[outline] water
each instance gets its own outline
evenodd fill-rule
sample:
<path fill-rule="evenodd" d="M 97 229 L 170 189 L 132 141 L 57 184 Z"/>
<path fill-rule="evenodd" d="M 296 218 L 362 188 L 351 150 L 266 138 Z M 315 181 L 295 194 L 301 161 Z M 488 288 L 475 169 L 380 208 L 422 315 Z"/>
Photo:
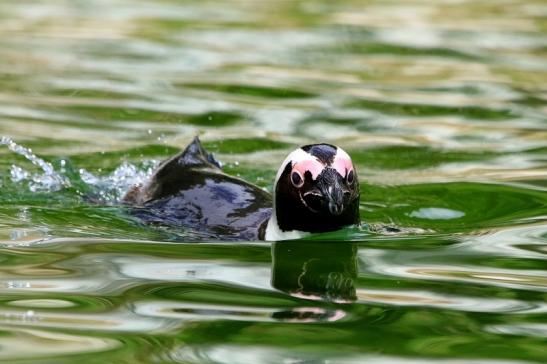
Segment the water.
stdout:
<path fill-rule="evenodd" d="M 0 2 L 0 193 L 0 360 L 7 363 L 522 363 L 547 362 L 547 228 L 546 4 L 542 1 L 291 1 L 36 1 Z M 178 151 L 197 134 L 230 172 L 270 190 L 279 163 L 294 146 L 320 140 L 339 145 L 352 155 L 360 175 L 362 227 L 311 237 L 302 242 L 264 243 L 197 242 L 191 233 L 141 225 L 116 203 L 128 187 L 145 179 L 158 162 Z"/>

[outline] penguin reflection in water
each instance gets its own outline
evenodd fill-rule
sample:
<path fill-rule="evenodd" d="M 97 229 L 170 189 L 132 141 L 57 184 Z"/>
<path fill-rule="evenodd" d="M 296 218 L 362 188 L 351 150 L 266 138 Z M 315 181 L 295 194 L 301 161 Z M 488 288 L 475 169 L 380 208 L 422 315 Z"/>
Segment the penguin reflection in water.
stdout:
<path fill-rule="evenodd" d="M 273 287 L 294 297 L 309 300 L 342 303 L 350 303 L 356 300 L 355 281 L 358 275 L 357 258 L 357 245 L 352 242 L 304 241 L 284 241 L 272 243 L 272 270 L 271 283 Z M 332 307 L 320 305 L 314 307 L 301 307 L 274 312 L 273 318 L 284 321 L 304 322 L 336 321 L 346 316 L 342 306 Z"/>
<path fill-rule="evenodd" d="M 132 213 L 147 223 L 181 227 L 202 237 L 223 240 L 278 240 L 295 239 L 310 233 L 334 231 L 349 225 L 360 223 L 359 210 L 359 188 L 356 171 L 348 154 L 340 148 L 329 144 L 314 144 L 301 147 L 289 154 L 277 172 L 273 197 L 259 187 L 223 172 L 219 162 L 205 150 L 197 137 L 181 153 L 163 162 L 145 184 L 133 187 L 123 198 L 124 203 L 133 207 Z"/>

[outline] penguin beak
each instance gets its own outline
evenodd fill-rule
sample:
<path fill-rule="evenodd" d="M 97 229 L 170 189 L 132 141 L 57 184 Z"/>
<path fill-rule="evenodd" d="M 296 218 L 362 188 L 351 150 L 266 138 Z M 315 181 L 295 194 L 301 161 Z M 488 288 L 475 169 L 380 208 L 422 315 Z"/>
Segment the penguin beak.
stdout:
<path fill-rule="evenodd" d="M 335 199 L 331 197 L 332 198 L 329 198 L 328 206 L 329 210 L 332 215 L 340 215 L 343 211 L 343 209 L 344 207 L 342 202 Z"/>
<path fill-rule="evenodd" d="M 328 210 L 332 215 L 339 216 L 344 210 L 344 194 L 346 191 L 343 178 L 334 168 L 326 168 L 319 177 L 318 186 L 327 203 Z"/>

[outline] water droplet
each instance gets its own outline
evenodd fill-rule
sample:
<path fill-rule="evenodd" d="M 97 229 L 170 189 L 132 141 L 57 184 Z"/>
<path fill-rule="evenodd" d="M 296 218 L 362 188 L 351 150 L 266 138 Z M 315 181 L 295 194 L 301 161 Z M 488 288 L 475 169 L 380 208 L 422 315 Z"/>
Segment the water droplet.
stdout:
<path fill-rule="evenodd" d="M 12 181 L 16 182 L 20 182 L 24 180 L 29 180 L 29 189 L 34 192 L 40 190 L 51 191 L 55 191 L 65 187 L 70 186 L 69 180 L 64 176 L 56 172 L 51 164 L 32 153 L 32 149 L 19 145 L 9 138 L 4 136 L 0 140 L 0 145 L 6 145 L 9 150 L 24 157 L 34 165 L 42 170 L 42 173 L 31 174 L 20 167 L 13 165 L 11 167 L 10 173 Z"/>
<path fill-rule="evenodd" d="M 16 183 L 20 182 L 29 178 L 30 177 L 30 173 L 22 168 L 15 165 L 12 165 L 10 171 L 11 180 Z"/>
<path fill-rule="evenodd" d="M 85 183 L 96 188 L 98 196 L 105 202 L 116 202 L 133 186 L 144 183 L 153 172 L 158 163 L 155 161 L 145 162 L 140 168 L 126 161 L 119 166 L 110 174 L 106 176 L 97 176 L 84 169 L 79 170 L 81 178 Z"/>

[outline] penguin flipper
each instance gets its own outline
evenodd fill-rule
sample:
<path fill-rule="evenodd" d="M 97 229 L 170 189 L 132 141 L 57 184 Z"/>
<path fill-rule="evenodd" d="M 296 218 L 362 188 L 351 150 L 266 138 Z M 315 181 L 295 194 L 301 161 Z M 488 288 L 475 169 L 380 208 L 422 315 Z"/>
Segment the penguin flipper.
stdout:
<path fill-rule="evenodd" d="M 164 197 L 174 193 L 182 188 L 189 183 L 192 176 L 191 169 L 194 173 L 200 170 L 210 173 L 222 173 L 221 164 L 211 153 L 207 152 L 201 143 L 197 135 L 188 146 L 180 153 L 162 162 L 155 171 L 149 180 L 143 185 L 137 185 L 130 189 L 122 199 L 122 203 L 141 205 L 148 201 Z"/>

